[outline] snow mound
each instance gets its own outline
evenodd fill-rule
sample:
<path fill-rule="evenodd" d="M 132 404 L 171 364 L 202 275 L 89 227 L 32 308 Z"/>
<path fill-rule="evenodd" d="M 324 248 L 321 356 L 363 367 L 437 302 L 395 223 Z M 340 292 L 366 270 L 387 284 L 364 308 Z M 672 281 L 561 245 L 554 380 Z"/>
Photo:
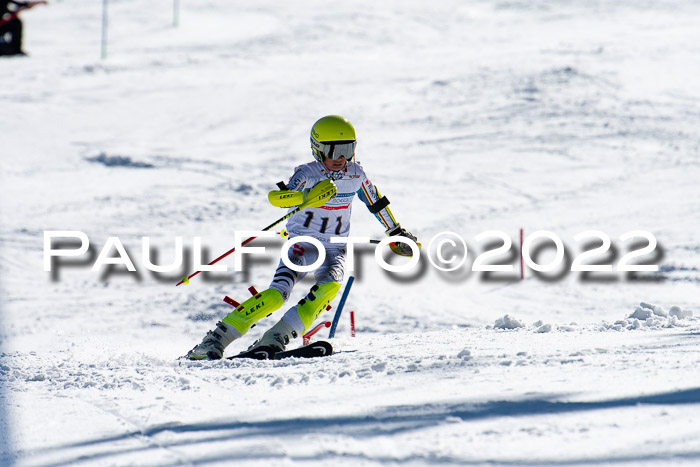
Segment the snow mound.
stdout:
<path fill-rule="evenodd" d="M 613 330 L 617 331 L 643 329 L 658 329 L 678 327 L 688 327 L 700 321 L 693 317 L 693 311 L 676 306 L 672 306 L 667 310 L 660 306 L 642 301 L 627 318 L 610 323 L 605 321 L 600 325 L 595 324 L 594 327 L 601 331 Z M 507 314 L 495 320 L 494 326 L 487 325 L 487 329 L 500 329 L 504 330 L 523 329 L 534 333 L 567 332 L 573 332 L 582 328 L 574 321 L 568 325 L 560 324 L 547 324 L 539 320 L 528 326 L 518 319 Z"/>
<path fill-rule="evenodd" d="M 662 307 L 644 302 L 641 302 L 639 306 L 636 307 L 634 313 L 628 318 L 635 318 L 641 320 L 645 320 L 650 318 L 654 316 L 664 317 L 668 318 L 669 313 L 665 311 Z"/>
<path fill-rule="evenodd" d="M 603 324 L 604 330 L 631 330 L 647 328 L 650 329 L 655 329 L 675 327 L 683 327 L 689 325 L 690 320 L 694 320 L 692 310 L 684 310 L 677 306 L 671 306 L 667 312 L 662 307 L 645 302 L 640 302 L 631 315 L 625 319 L 619 320 L 612 324 L 608 323 Z"/>
<path fill-rule="evenodd" d="M 672 306 L 669 310 L 669 315 L 672 317 L 676 317 L 679 319 L 693 318 L 693 312 L 690 310 L 681 310 L 680 307 L 676 306 Z"/>
<path fill-rule="evenodd" d="M 513 318 L 506 314 L 503 317 L 499 318 L 495 321 L 494 328 L 499 329 L 512 329 L 523 328 L 526 326 L 522 322 L 514 318 Z"/>
<path fill-rule="evenodd" d="M 550 324 L 545 324 L 543 321 L 539 320 L 535 322 L 530 326 L 526 325 L 521 321 L 507 314 L 496 320 L 493 326 L 487 326 L 487 329 L 501 329 L 508 330 L 524 328 L 532 331 L 536 333 L 547 333 L 552 332 L 554 326 Z M 573 326 L 559 325 L 556 330 L 569 332 L 574 330 Z M 575 325 L 575 322 L 570 324 Z"/>

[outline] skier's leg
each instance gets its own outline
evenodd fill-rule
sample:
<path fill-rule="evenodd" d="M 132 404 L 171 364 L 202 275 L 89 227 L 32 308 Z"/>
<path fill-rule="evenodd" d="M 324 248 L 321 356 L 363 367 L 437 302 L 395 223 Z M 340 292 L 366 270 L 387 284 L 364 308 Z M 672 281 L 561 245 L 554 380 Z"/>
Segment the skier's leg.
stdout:
<path fill-rule="evenodd" d="M 289 309 L 282 318 L 273 326 L 264 333 L 262 337 L 251 346 L 251 349 L 261 346 L 269 346 L 273 347 L 278 351 L 283 351 L 289 342 L 305 332 L 310 328 L 314 320 L 325 310 L 328 305 L 335 297 L 341 286 L 339 282 L 328 282 L 323 284 L 317 284 L 313 286 L 307 296 L 301 300 L 298 304 Z"/>
<path fill-rule="evenodd" d="M 231 326 L 241 335 L 246 334 L 250 328 L 254 327 L 257 322 L 262 318 L 268 316 L 283 305 L 284 301 L 282 295 L 278 290 L 270 288 L 253 296 L 244 302 L 222 320 L 226 324 Z"/>
<path fill-rule="evenodd" d="M 299 272 L 286 266 L 281 259 L 269 288 L 278 290 L 286 303 L 295 285 L 306 276 L 307 272 Z M 302 243 L 296 244 L 288 250 L 288 257 L 290 262 L 295 265 L 304 266 L 314 263 L 318 257 L 314 246 L 308 243 Z"/>
<path fill-rule="evenodd" d="M 187 357 L 194 360 L 207 359 L 220 359 L 226 347 L 232 342 L 248 332 L 260 319 L 271 314 L 284 304 L 296 282 L 304 277 L 306 273 L 299 273 L 287 268 L 281 260 L 277 270 L 269 288 L 248 299 L 237 307 L 217 324 L 217 328 L 207 333 L 202 342 L 188 352 Z M 308 253 L 306 243 L 289 250 L 289 259 L 295 264 L 306 265 L 308 261 L 315 262 L 316 256 Z"/>
<path fill-rule="evenodd" d="M 10 32 L 11 26 L 11 22 L 0 26 L 0 56 L 5 55 L 13 55 L 13 47 L 6 40 L 7 38 L 10 42 L 12 39 Z"/>
<path fill-rule="evenodd" d="M 305 333 L 310 328 L 314 321 L 326 308 L 335 297 L 340 289 L 344 271 L 344 249 L 327 249 L 325 261 L 315 272 L 316 283 L 304 299 L 287 311 L 280 321 L 267 331 L 253 347 L 265 345 L 274 347 L 279 351 L 284 350 L 287 344 L 294 338 Z"/>
<path fill-rule="evenodd" d="M 6 24 L 4 30 L 3 34 L 10 33 L 11 37 L 10 41 L 8 44 L 9 50 L 9 54 L 18 54 L 22 53 L 22 30 L 23 26 L 19 18 L 15 18 L 15 19 Z"/>
<path fill-rule="evenodd" d="M 295 284 L 306 276 L 307 272 L 298 272 L 286 266 L 281 259 L 272 281 L 268 289 L 245 302 L 228 315 L 223 321 L 235 327 L 241 335 L 246 333 L 261 318 L 267 316 L 282 306 L 289 296 Z M 301 266 L 314 263 L 318 257 L 318 251 L 310 244 L 302 242 L 295 245 L 288 250 L 288 257 L 291 263 Z"/>
<path fill-rule="evenodd" d="M 313 286 L 307 296 L 301 300 L 298 304 L 288 310 L 285 314 L 282 319 L 288 322 L 297 333 L 303 335 L 311 326 L 316 319 L 327 307 L 337 294 L 341 286 L 339 282 L 332 281 L 321 284 L 317 284 Z"/>

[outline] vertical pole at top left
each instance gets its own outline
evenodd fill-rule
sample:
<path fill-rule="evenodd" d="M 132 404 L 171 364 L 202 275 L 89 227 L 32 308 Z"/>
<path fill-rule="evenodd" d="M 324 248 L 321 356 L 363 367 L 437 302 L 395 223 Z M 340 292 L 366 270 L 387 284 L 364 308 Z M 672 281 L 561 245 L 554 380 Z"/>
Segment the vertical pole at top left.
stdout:
<path fill-rule="evenodd" d="M 180 4 L 180 0 L 173 0 L 173 26 L 178 28 L 179 24 L 179 18 Z"/>
<path fill-rule="evenodd" d="M 107 56 L 107 40 L 108 18 L 108 13 L 107 15 L 108 7 L 108 0 L 103 0 L 102 25 L 101 51 L 101 59 L 105 59 Z"/>

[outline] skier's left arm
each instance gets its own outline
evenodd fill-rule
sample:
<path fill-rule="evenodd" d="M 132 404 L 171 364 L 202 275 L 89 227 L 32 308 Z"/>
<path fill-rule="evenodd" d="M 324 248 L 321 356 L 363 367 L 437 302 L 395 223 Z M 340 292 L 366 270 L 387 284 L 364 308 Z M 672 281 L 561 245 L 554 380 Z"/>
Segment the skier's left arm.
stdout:
<path fill-rule="evenodd" d="M 370 180 L 365 175 L 362 180 L 362 185 L 360 189 L 357 193 L 360 199 L 364 202 L 368 209 L 378 220 L 385 227 L 385 233 L 389 236 L 403 236 L 417 243 L 417 237 L 412 234 L 405 229 L 397 222 L 388 206 L 390 203 L 386 196 L 382 196 Z M 404 243 L 392 243 L 390 246 L 395 253 L 404 256 L 412 256 L 413 253 L 410 247 Z"/>

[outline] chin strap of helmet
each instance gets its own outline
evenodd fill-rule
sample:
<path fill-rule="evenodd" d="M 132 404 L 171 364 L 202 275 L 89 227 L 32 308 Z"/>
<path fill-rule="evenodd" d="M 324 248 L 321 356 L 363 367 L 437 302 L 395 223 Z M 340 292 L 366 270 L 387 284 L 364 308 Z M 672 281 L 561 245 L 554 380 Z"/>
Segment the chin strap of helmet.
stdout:
<path fill-rule="evenodd" d="M 329 171 L 326 173 L 326 177 L 331 180 L 334 181 L 342 179 L 344 175 L 344 171 L 342 170 L 338 170 L 340 171 Z"/>

